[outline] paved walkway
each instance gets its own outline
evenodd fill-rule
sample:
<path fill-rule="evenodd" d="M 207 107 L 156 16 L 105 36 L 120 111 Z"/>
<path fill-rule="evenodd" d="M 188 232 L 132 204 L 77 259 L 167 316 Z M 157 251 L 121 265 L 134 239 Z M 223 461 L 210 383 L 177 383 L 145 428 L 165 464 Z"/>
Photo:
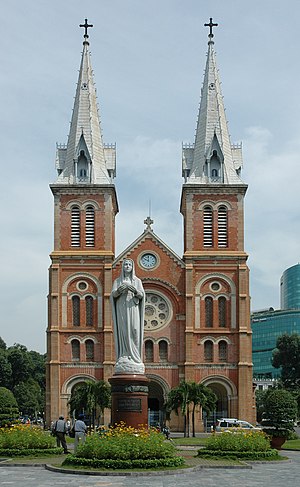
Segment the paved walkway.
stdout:
<path fill-rule="evenodd" d="M 290 462 L 254 464 L 252 469 L 205 469 L 194 472 L 188 472 L 183 474 L 136 477 L 93 476 L 56 473 L 48 471 L 41 467 L 21 467 L 0 465 L 0 486 L 37 487 L 49 487 L 58 486 L 81 487 L 174 487 L 174 483 L 178 487 L 284 487 L 295 487 L 300 485 L 300 452 L 282 452 L 290 458 Z"/>

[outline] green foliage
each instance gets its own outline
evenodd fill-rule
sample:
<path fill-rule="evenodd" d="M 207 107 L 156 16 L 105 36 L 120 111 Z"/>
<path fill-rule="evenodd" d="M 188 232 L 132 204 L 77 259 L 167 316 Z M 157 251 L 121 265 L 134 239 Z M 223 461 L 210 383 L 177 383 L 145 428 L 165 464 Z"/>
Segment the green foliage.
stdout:
<path fill-rule="evenodd" d="M 55 439 L 43 430 L 37 427 L 18 425 L 18 426 L 7 428 L 2 428 L 0 431 L 0 449 L 5 449 L 10 450 L 14 449 L 18 450 L 25 450 L 32 449 L 45 450 L 50 449 L 55 447 Z"/>
<path fill-rule="evenodd" d="M 0 347 L 0 386 L 3 387 L 9 387 L 11 382 L 12 372 L 11 364 L 8 361 L 6 352 L 2 349 Z"/>
<path fill-rule="evenodd" d="M 284 387 L 288 388 L 292 388 L 296 386 L 300 387 L 300 336 L 296 333 L 290 335 L 286 333 L 278 337 L 276 344 L 276 348 L 273 353 L 272 363 L 273 367 L 277 368 L 281 368 L 281 377 Z"/>
<path fill-rule="evenodd" d="M 25 382 L 21 382 L 14 387 L 14 394 L 16 399 L 19 406 L 19 409 L 24 416 L 24 414 L 34 416 L 37 411 L 43 410 L 43 402 L 44 396 L 42 392 L 41 388 L 37 381 L 30 379 Z"/>
<path fill-rule="evenodd" d="M 203 411 L 209 414 L 214 410 L 217 398 L 213 391 L 210 388 L 195 382 L 187 382 L 182 380 L 178 386 L 172 389 L 169 393 L 165 406 L 167 416 L 169 419 L 171 411 L 174 411 L 178 415 L 179 408 L 184 418 L 184 436 L 189 436 L 190 424 L 190 412 L 192 412 L 192 422 L 193 436 L 195 436 L 195 410 L 197 406 L 201 406 Z M 192 406 L 192 411 L 190 411 L 190 406 Z"/>
<path fill-rule="evenodd" d="M 265 432 L 272 436 L 289 437 L 290 433 L 294 430 L 294 421 L 297 415 L 297 403 L 293 396 L 289 391 L 282 389 L 269 389 L 264 400 L 264 411 L 262 425 Z"/>
<path fill-rule="evenodd" d="M 16 448 L 4 449 L 0 448 L 0 456 L 9 457 L 18 457 L 16 456 L 25 457 L 27 456 L 40 457 L 56 455 L 60 455 L 63 451 L 64 450 L 62 448 L 52 447 L 54 448 L 44 449 L 38 449 L 33 448 L 27 449 L 20 449 Z"/>
<path fill-rule="evenodd" d="M 237 451 L 216 450 L 200 449 L 197 455 L 203 458 L 217 458 L 224 457 L 232 459 L 255 460 L 275 460 L 279 457 L 277 449 L 270 449 L 266 451 L 247 451 L 243 452 Z"/>
<path fill-rule="evenodd" d="M 208 438 L 206 443 L 205 450 L 216 451 L 226 451 L 243 452 L 266 451 L 270 449 L 270 442 L 266 434 L 260 431 L 251 431 L 249 432 L 239 431 L 234 433 L 228 432 L 217 433 L 212 435 Z"/>
<path fill-rule="evenodd" d="M 14 422 L 18 418 L 19 414 L 18 406 L 15 398 L 12 392 L 6 388 L 0 386 L 0 427 L 7 426 Z"/>
<path fill-rule="evenodd" d="M 106 469 L 153 469 L 170 467 L 178 467 L 184 465 L 184 459 L 180 457 L 157 459 L 143 459 L 123 460 L 122 458 L 116 459 L 101 459 L 79 458 L 73 455 L 68 455 L 64 461 L 62 465 L 71 465 L 91 468 Z"/>
<path fill-rule="evenodd" d="M 136 430 L 133 428 L 120 425 L 120 426 L 109 430 L 105 433 L 100 435 L 95 433 L 88 437 L 84 443 L 77 448 L 76 457 L 85 458 L 110 459 L 121 460 L 152 459 L 171 458 L 175 456 L 176 450 L 172 443 L 165 441 L 164 436 L 155 430 L 141 429 Z"/>
<path fill-rule="evenodd" d="M 103 415 L 104 408 L 109 407 L 111 399 L 111 390 L 110 386 L 106 381 L 101 380 L 96 382 L 88 381 L 76 387 L 72 393 L 71 398 L 69 402 L 70 412 L 75 411 L 77 415 L 84 411 L 90 416 L 92 425 L 95 425 L 95 419 L 97 415 L 97 408 Z"/>
<path fill-rule="evenodd" d="M 6 350 L 7 347 L 5 342 L 2 338 L 1 336 L 0 339 L 0 350 Z"/>

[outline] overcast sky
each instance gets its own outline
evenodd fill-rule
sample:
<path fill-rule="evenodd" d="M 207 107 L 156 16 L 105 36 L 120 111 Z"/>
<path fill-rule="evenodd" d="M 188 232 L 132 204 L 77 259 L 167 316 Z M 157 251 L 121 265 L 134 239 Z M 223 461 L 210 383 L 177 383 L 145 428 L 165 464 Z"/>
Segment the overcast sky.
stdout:
<path fill-rule="evenodd" d="M 182 256 L 182 218 L 179 212 L 181 185 L 181 142 L 193 142 L 207 48 L 207 29 L 202 26 L 211 17 L 220 25 L 215 30 L 215 46 L 232 143 L 243 141 L 244 169 L 241 177 L 249 186 L 245 203 L 246 249 L 249 258 L 252 310 L 279 306 L 279 281 L 283 271 L 299 261 L 300 222 L 299 205 L 300 115 L 300 0 L 213 0 L 73 0 L 11 0 L 1 5 L 0 97 L 1 178 L 0 247 L 0 334 L 9 346 L 16 342 L 41 352 L 45 352 L 45 332 L 47 324 L 47 305 L 49 254 L 53 249 L 53 199 L 48 185 L 56 179 L 54 163 L 56 142 L 66 144 L 81 55 L 83 31 L 78 26 L 86 18 L 95 25 L 90 31 L 92 62 L 100 107 L 104 142 L 117 142 L 117 189 L 120 212 L 117 218 L 117 255 L 142 233 L 150 199 L 155 234 Z"/>

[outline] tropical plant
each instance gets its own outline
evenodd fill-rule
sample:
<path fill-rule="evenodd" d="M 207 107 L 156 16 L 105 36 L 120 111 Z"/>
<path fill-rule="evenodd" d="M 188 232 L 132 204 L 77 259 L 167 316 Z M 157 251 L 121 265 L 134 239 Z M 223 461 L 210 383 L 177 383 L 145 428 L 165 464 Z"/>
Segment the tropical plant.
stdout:
<path fill-rule="evenodd" d="M 294 388 L 295 386 L 300 387 L 300 335 L 296 333 L 290 335 L 286 333 L 277 338 L 276 348 L 273 352 L 272 363 L 273 367 L 277 368 L 281 368 L 281 376 L 282 382 L 285 388 Z"/>
<path fill-rule="evenodd" d="M 190 412 L 192 415 L 192 435 L 195 436 L 195 411 L 197 406 L 202 407 L 203 411 L 209 413 L 213 411 L 215 407 L 216 399 L 217 399 L 212 390 L 202 384 L 199 384 L 195 382 L 187 382 L 183 380 L 177 387 L 172 389 L 168 395 L 168 397 L 165 406 L 167 416 L 169 419 L 171 411 L 175 411 L 178 416 L 179 408 L 184 418 L 184 436 L 189 438 L 190 432 Z M 193 409 L 190 409 L 191 405 Z"/>
<path fill-rule="evenodd" d="M 293 396 L 289 391 L 282 389 L 269 389 L 264 400 L 264 410 L 262 423 L 263 429 L 266 433 L 273 437 L 281 437 L 288 438 L 290 434 L 294 431 L 294 422 L 297 415 L 297 403 Z"/>
<path fill-rule="evenodd" d="M 18 419 L 19 413 L 17 402 L 12 392 L 6 388 L 0 386 L 0 427 L 7 426 L 11 425 Z"/>
<path fill-rule="evenodd" d="M 84 383 L 77 386 L 72 393 L 69 404 L 71 416 L 74 410 L 75 414 L 84 413 L 88 415 L 90 419 L 90 427 L 94 427 L 96 423 L 97 410 L 102 416 L 105 408 L 110 406 L 111 394 L 110 385 L 106 382 L 102 380 L 95 382 L 91 381 L 87 381 Z"/>

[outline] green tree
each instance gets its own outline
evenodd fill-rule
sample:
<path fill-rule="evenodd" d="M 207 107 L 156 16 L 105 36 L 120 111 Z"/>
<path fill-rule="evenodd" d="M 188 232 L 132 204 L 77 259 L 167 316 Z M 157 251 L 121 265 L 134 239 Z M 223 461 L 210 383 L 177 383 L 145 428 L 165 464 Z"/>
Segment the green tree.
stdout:
<path fill-rule="evenodd" d="M 264 431 L 273 436 L 283 436 L 288 437 L 289 433 L 294 430 L 294 424 L 297 414 L 297 406 L 296 401 L 293 396 L 288 390 L 282 389 L 274 389 L 276 388 L 267 390 L 264 400 L 263 407 L 264 410 L 262 423 Z"/>
<path fill-rule="evenodd" d="M 7 353 L 7 358 L 11 366 L 12 372 L 11 387 L 14 388 L 18 383 L 23 382 L 29 379 L 32 368 L 32 364 L 31 359 L 26 347 L 20 344 L 16 344 L 13 346 L 8 348 Z"/>
<path fill-rule="evenodd" d="M 19 409 L 22 415 L 27 415 L 31 417 L 37 417 L 44 409 L 44 396 L 40 386 L 34 379 L 30 378 L 25 382 L 20 382 L 15 386 L 14 391 L 14 395 L 17 401 Z"/>
<path fill-rule="evenodd" d="M 0 387 L 4 387 L 9 388 L 9 387 L 11 383 L 12 374 L 12 370 L 10 362 L 8 361 L 6 351 L 0 348 Z"/>
<path fill-rule="evenodd" d="M 104 409 L 110 406 L 111 394 L 110 386 L 106 381 L 101 380 L 96 382 L 91 381 L 87 381 L 84 383 L 79 385 L 73 390 L 69 404 L 71 414 L 75 411 L 76 415 L 82 412 L 86 413 L 90 418 L 90 426 L 95 426 L 96 422 L 96 417 L 99 416 L 98 412 L 103 416 Z"/>
<path fill-rule="evenodd" d="M 19 414 L 17 402 L 12 392 L 6 388 L 0 386 L 0 427 L 6 426 L 11 424 L 18 418 Z"/>
<path fill-rule="evenodd" d="M 0 339 L 0 350 L 6 350 L 7 346 L 5 342 L 2 338 L 1 336 Z"/>
<path fill-rule="evenodd" d="M 300 387 L 300 335 L 296 333 L 290 335 L 288 334 L 284 334 L 278 337 L 276 344 L 276 348 L 273 352 L 272 363 L 273 367 L 277 368 L 281 368 L 281 376 L 282 382 L 285 388 L 291 389 L 296 387 Z"/>
<path fill-rule="evenodd" d="M 172 389 L 168 395 L 165 407 L 168 418 L 172 410 L 178 415 L 179 408 L 184 418 L 184 436 L 190 437 L 190 414 L 192 414 L 192 433 L 195 437 L 195 411 L 197 406 L 199 406 L 208 413 L 212 412 L 215 408 L 216 398 L 215 394 L 207 387 L 202 384 L 199 384 L 195 382 L 187 382 L 183 380 L 177 387 Z M 193 409 L 190 409 L 191 405 Z"/>

